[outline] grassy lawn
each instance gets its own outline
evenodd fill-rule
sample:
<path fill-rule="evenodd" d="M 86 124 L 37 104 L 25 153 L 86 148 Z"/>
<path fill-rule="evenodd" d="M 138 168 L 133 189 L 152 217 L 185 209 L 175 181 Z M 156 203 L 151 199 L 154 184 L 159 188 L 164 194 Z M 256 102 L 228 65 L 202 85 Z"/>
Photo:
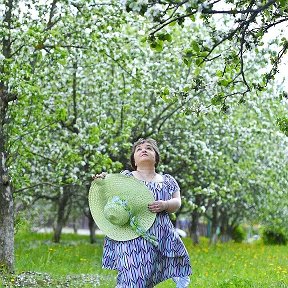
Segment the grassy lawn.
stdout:
<path fill-rule="evenodd" d="M 110 288 L 115 287 L 117 272 L 101 269 L 101 263 L 103 238 L 99 237 L 96 244 L 90 245 L 88 236 L 84 236 L 68 234 L 63 234 L 61 244 L 56 244 L 51 241 L 53 235 L 49 234 L 22 233 L 16 235 L 15 243 L 16 265 L 16 274 L 0 279 L 0 287 L 105 287 Z M 203 239 L 199 246 L 194 246 L 190 239 L 183 239 L 189 252 L 194 273 L 191 277 L 191 287 L 206 288 L 212 287 L 231 288 L 238 287 L 277 288 L 288 287 L 288 246 L 264 246 L 260 241 L 252 244 L 242 244 L 232 243 L 209 246 L 207 240 Z M 169 288 L 175 287 L 174 281 L 169 280 L 157 285 L 157 288 Z"/>

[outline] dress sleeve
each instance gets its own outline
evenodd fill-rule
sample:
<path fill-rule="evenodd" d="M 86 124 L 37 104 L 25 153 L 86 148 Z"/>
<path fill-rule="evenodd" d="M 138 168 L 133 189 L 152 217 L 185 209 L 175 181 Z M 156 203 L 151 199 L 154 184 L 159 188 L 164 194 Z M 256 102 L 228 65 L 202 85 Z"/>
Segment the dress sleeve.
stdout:
<path fill-rule="evenodd" d="M 132 172 L 128 170 L 123 170 L 119 173 L 124 175 L 127 176 L 132 176 Z"/>
<path fill-rule="evenodd" d="M 180 191 L 180 188 L 177 182 L 174 177 L 169 174 L 165 174 L 168 187 L 168 193 L 169 191 L 170 195 L 173 195 L 175 192 Z"/>

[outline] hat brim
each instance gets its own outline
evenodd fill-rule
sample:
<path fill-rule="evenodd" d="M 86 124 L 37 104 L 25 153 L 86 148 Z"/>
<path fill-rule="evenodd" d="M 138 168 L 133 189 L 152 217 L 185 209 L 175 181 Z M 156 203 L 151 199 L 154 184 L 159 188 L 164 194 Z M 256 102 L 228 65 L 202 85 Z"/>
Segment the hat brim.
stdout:
<path fill-rule="evenodd" d="M 122 226 L 114 225 L 105 218 L 104 213 L 104 208 L 109 199 L 111 199 L 115 196 L 117 196 L 121 199 L 126 201 L 131 211 L 133 216 L 136 216 L 141 227 L 146 231 L 151 227 L 155 220 L 156 214 L 149 211 L 147 205 L 155 201 L 152 192 L 148 189 L 144 183 L 133 177 L 120 174 L 109 174 L 103 179 L 97 179 L 92 182 L 89 192 L 89 198 L 88 196 L 90 210 L 93 218 L 100 230 L 110 238 L 119 241 L 125 241 L 137 238 L 139 236 L 131 227 L 128 223 Z"/>

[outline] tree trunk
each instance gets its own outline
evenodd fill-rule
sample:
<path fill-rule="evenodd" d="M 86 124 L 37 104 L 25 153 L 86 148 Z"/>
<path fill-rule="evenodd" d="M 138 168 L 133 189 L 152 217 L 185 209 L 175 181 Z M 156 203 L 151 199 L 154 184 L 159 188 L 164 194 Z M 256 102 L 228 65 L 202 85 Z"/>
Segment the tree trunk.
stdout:
<path fill-rule="evenodd" d="M 221 242 L 225 243 L 232 239 L 231 236 L 231 232 L 229 235 L 229 220 L 226 212 L 225 211 L 221 213 L 220 233 Z"/>
<path fill-rule="evenodd" d="M 92 244 L 96 243 L 96 237 L 95 232 L 96 234 L 96 228 L 97 228 L 94 220 L 91 213 L 90 208 L 84 212 L 84 214 L 88 219 L 88 223 L 90 238 L 90 243 Z M 89 207 L 88 197 L 91 184 L 90 183 L 86 185 L 87 195 L 87 207 Z M 86 173 L 88 173 L 89 169 L 89 166 L 86 164 L 84 168 Z"/>
<path fill-rule="evenodd" d="M 56 243 L 59 243 L 61 238 L 62 230 L 67 221 L 68 218 L 70 213 L 69 204 L 70 196 L 71 198 L 70 187 L 68 186 L 64 186 L 63 191 L 63 195 L 60 196 L 58 203 L 58 210 L 56 226 L 54 229 L 53 241 Z"/>
<path fill-rule="evenodd" d="M 95 234 L 96 230 L 96 226 L 94 220 L 93 220 L 91 212 L 89 210 L 89 213 L 87 217 L 88 217 L 88 223 L 90 234 L 90 242 L 91 244 L 96 243 L 96 236 Z"/>
<path fill-rule="evenodd" d="M 218 207 L 215 205 L 212 209 L 212 218 L 211 229 L 211 233 L 210 244 L 216 244 L 216 243 L 218 239 Z"/>
<path fill-rule="evenodd" d="M 10 183 L 9 178 L 6 160 L 7 158 L 7 153 L 5 150 L 6 142 L 5 142 L 7 138 L 4 131 L 4 124 L 6 116 L 7 106 L 8 102 L 4 100 L 7 96 L 3 90 L 0 85 L 0 152 L 0 271 L 13 272 L 14 268 L 14 214 L 13 201 L 12 188 Z"/>
<path fill-rule="evenodd" d="M 12 187 L 9 180 L 8 169 L 6 161 L 9 153 L 6 151 L 7 143 L 7 136 L 4 127 L 5 127 L 8 108 L 8 102 L 16 99 L 14 95 L 9 94 L 5 83 L 0 82 L 0 271 L 13 272 L 14 270 L 14 221 L 13 194 Z M 11 24 L 13 5 L 13 0 L 5 1 L 5 13 L 2 15 L 3 21 L 2 25 L 8 28 L 2 39 L 2 48 L 0 52 L 7 59 L 11 57 Z M 0 68 L 0 74 L 5 73 L 4 64 Z"/>
<path fill-rule="evenodd" d="M 13 200 L 12 189 L 10 185 L 6 167 L 5 166 L 6 159 L 5 154 L 1 148 L 0 157 L 1 164 L 0 173 L 1 180 L 0 185 L 0 246 L 0 271 L 12 273 L 14 269 L 14 219 Z M 2 136 L 0 140 L 2 143 Z"/>
<path fill-rule="evenodd" d="M 195 210 L 193 210 L 192 214 L 192 218 L 190 230 L 190 235 L 192 240 L 194 244 L 199 244 L 199 213 Z"/>

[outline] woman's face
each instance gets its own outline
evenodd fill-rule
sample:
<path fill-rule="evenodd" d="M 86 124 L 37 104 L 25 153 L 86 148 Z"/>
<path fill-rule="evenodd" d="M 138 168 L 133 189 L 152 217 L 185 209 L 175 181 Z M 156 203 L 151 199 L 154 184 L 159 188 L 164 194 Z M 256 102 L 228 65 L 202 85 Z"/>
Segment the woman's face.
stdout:
<path fill-rule="evenodd" d="M 135 165 L 137 166 L 142 163 L 147 162 L 152 162 L 154 166 L 155 165 L 156 159 L 156 154 L 152 146 L 149 142 L 144 142 L 141 144 L 137 145 L 135 150 L 134 155 Z"/>

